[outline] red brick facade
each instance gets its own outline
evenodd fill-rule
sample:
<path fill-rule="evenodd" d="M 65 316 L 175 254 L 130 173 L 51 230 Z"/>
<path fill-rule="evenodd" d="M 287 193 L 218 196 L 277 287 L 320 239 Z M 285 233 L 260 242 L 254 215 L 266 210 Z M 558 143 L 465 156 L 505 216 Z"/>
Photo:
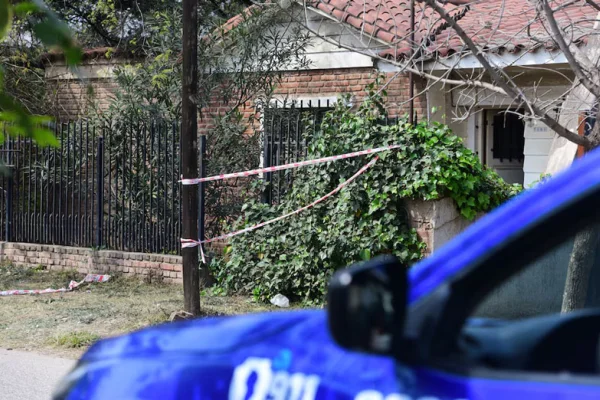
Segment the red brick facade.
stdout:
<path fill-rule="evenodd" d="M 121 273 L 127 276 L 141 276 L 152 274 L 165 282 L 182 284 L 182 260 L 180 256 L 156 254 L 135 253 L 105 250 L 95 250 L 87 248 L 67 247 L 63 246 L 5 242 L 0 245 L 0 261 L 26 267 L 36 267 L 41 265 L 50 270 L 67 271 L 75 270 L 83 274 L 92 273 Z"/>
<path fill-rule="evenodd" d="M 116 90 L 117 86 L 113 79 L 107 78 L 95 78 L 84 82 L 75 79 L 67 80 L 54 80 L 50 86 L 51 97 L 54 107 L 55 118 L 62 121 L 78 119 L 87 116 L 92 110 L 94 101 L 100 109 L 107 108 L 110 104 L 112 96 Z"/>
<path fill-rule="evenodd" d="M 352 94 L 358 103 L 366 96 L 365 87 L 374 81 L 378 73 L 375 68 L 354 68 L 352 69 L 318 70 L 291 72 L 284 76 L 281 83 L 275 92 L 276 97 L 286 96 L 292 99 L 296 97 L 336 97 L 342 94 Z M 387 96 L 386 103 L 390 116 L 401 116 L 408 112 L 409 106 L 406 102 L 409 97 L 409 81 L 407 76 L 401 74 L 386 86 Z M 421 104 L 421 99 L 417 98 L 414 103 L 418 114 L 422 115 Z M 384 83 L 393 77 L 395 73 L 386 73 L 384 77 Z M 414 93 L 419 93 L 417 87 Z"/>
<path fill-rule="evenodd" d="M 314 70 L 287 72 L 283 77 L 274 94 L 275 98 L 291 100 L 305 98 L 336 98 L 342 94 L 351 94 L 358 103 L 366 96 L 365 87 L 374 80 L 379 72 L 373 68 L 352 68 L 350 69 Z M 390 117 L 402 116 L 409 113 L 409 78 L 405 75 L 399 75 L 388 84 L 385 89 L 388 95 L 385 102 Z M 213 122 L 209 115 L 222 114 L 229 110 L 225 104 L 219 104 L 217 99 L 214 105 L 208 110 L 198 124 L 199 133 L 208 133 L 214 126 Z M 419 119 L 426 114 L 426 103 L 425 94 L 420 94 L 424 83 L 415 79 L 415 92 L 416 96 L 414 103 L 415 111 Z M 253 104 L 248 104 L 241 110 L 245 118 L 249 118 L 254 114 L 257 119 L 259 116 Z M 384 73 L 383 84 L 394 77 L 395 73 Z M 248 133 L 253 131 L 249 128 Z"/>

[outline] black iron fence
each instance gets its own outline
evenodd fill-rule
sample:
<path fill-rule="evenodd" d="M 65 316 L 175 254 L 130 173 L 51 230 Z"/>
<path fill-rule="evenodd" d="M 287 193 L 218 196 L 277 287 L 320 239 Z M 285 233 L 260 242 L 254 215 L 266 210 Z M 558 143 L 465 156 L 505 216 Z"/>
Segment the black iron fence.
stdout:
<path fill-rule="evenodd" d="M 154 121 L 96 127 L 85 121 L 73 121 L 56 125 L 55 132 L 60 144 L 54 148 L 40 148 L 28 139 L 7 138 L 0 148 L 1 159 L 10 175 L 1 177 L 0 210 L 0 240 L 84 247 L 97 247 L 136 252 L 178 253 L 180 248 L 179 240 L 181 228 L 180 207 L 180 192 L 179 123 Z"/>
<path fill-rule="evenodd" d="M 86 121 L 72 121 L 55 125 L 55 134 L 59 141 L 59 147 L 41 148 L 28 139 L 7 137 L 0 147 L 1 170 L 10 174 L 0 174 L 0 240 L 83 247 L 93 247 L 127 251 L 179 254 L 181 233 L 180 146 L 180 127 L 178 122 L 152 121 L 96 126 Z M 264 116 L 263 165 L 268 166 L 280 165 L 305 159 L 310 140 L 305 129 L 307 119 L 318 125 L 331 106 L 328 102 L 312 104 L 300 102 L 289 106 L 266 108 Z M 268 183 L 264 196 L 264 202 L 278 203 L 293 184 L 294 169 L 266 174 L 264 178 Z M 397 119 L 385 119 L 382 124 L 396 123 Z"/>

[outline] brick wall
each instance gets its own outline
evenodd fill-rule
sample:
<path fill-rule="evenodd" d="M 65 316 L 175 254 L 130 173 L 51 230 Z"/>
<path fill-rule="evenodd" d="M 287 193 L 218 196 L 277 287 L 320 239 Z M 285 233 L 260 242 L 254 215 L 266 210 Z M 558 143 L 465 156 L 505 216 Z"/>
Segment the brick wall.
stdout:
<path fill-rule="evenodd" d="M 53 81 L 50 86 L 51 96 L 55 111 L 55 116 L 60 120 L 76 119 L 87 116 L 92 109 L 93 102 L 101 109 L 107 108 L 110 104 L 111 99 L 117 86 L 113 79 L 109 78 L 98 78 L 96 79 L 91 79 L 85 82 L 77 80 L 61 80 Z"/>
<path fill-rule="evenodd" d="M 102 109 L 108 106 L 117 86 L 111 76 L 114 67 L 124 62 L 119 58 L 112 60 L 87 60 L 82 67 L 86 72 L 87 80 L 81 81 L 69 73 L 66 67 L 54 66 L 47 71 L 47 76 L 50 80 L 52 93 L 57 115 L 62 119 L 74 119 L 86 115 L 93 100 Z M 280 83 L 274 92 L 275 98 L 317 98 L 321 97 L 336 98 L 342 94 L 352 94 L 357 104 L 366 96 L 365 87 L 374 80 L 379 73 L 375 68 L 346 68 L 340 69 L 293 71 L 284 73 Z M 408 113 L 409 81 L 407 75 L 398 75 L 386 87 L 387 94 L 386 104 L 390 116 L 401 116 Z M 230 108 L 215 95 L 215 99 L 203 113 L 204 118 L 198 122 L 199 133 L 207 132 L 215 127 L 210 115 L 226 113 Z M 423 93 L 415 99 L 415 109 L 419 116 L 426 115 L 425 97 Z M 253 100 L 240 109 L 246 119 L 252 115 L 258 117 Z M 425 85 L 417 78 L 414 93 L 419 93 Z M 384 82 L 394 77 L 395 73 L 385 73 Z M 248 133 L 252 133 L 254 127 L 249 127 Z"/>
<path fill-rule="evenodd" d="M 81 273 L 122 273 L 126 276 L 143 276 L 150 273 L 162 275 L 164 282 L 182 284 L 182 261 L 181 256 L 124 252 L 108 250 L 94 250 L 87 248 L 81 248 L 60 246 L 4 242 L 0 244 L 0 261 L 27 267 L 34 267 L 42 265 L 51 270 L 76 270 Z"/>
<path fill-rule="evenodd" d="M 284 75 L 281 84 L 275 89 L 275 96 L 280 97 L 298 98 L 305 97 L 336 97 L 342 94 L 351 94 L 355 98 L 357 103 L 363 100 L 367 94 L 364 89 L 370 83 L 374 81 L 379 71 L 373 68 L 351 68 L 351 69 L 317 70 L 290 72 Z M 406 102 L 409 98 L 409 81 L 407 76 L 399 75 L 385 87 L 388 95 L 385 101 L 390 117 L 401 116 L 408 112 L 410 105 Z M 427 107 L 423 95 L 415 99 L 415 108 L 419 115 L 424 115 L 423 107 Z M 383 83 L 392 78 L 396 73 L 386 73 Z M 419 88 L 423 84 L 416 80 L 415 93 L 419 93 Z"/>
<path fill-rule="evenodd" d="M 352 94 L 357 104 L 368 95 L 364 89 L 370 83 L 374 81 L 379 71 L 373 68 L 350 68 L 348 69 L 296 71 L 284 73 L 279 85 L 275 88 L 274 93 L 275 98 L 292 100 L 306 98 L 336 98 L 342 94 Z M 409 78 L 404 75 L 399 75 L 385 87 L 388 95 L 385 101 L 390 117 L 402 116 L 408 114 L 409 108 Z M 215 127 L 210 115 L 223 114 L 229 110 L 226 104 L 220 103 L 216 98 L 210 108 L 205 110 L 204 117 L 198 124 L 198 133 L 209 132 Z M 426 114 L 426 101 L 425 94 L 421 94 L 414 100 L 415 110 L 420 120 Z M 253 115 L 258 119 L 257 111 L 254 104 L 249 103 L 243 106 L 240 110 L 246 119 Z M 419 94 L 424 87 L 424 83 L 415 78 L 415 94 Z M 393 77 L 396 73 L 385 73 L 384 83 Z M 247 133 L 251 134 L 257 126 L 247 128 Z"/>

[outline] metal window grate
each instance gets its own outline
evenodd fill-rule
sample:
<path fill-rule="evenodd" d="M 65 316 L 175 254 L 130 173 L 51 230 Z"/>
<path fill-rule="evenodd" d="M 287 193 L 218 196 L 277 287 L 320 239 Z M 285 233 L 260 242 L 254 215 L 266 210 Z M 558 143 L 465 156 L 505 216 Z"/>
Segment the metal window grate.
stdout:
<path fill-rule="evenodd" d="M 512 160 L 523 161 L 524 157 L 524 133 L 525 127 L 524 122 L 517 114 L 510 112 L 503 112 L 494 116 L 493 121 L 493 149 L 492 147 L 493 158 L 502 160 L 514 161 Z"/>
<path fill-rule="evenodd" d="M 304 133 L 304 118 L 312 119 L 313 125 L 319 127 L 326 113 L 332 110 L 333 106 L 328 100 L 326 102 L 304 102 L 292 103 L 287 107 L 274 104 L 264 109 L 263 130 L 263 163 L 265 167 L 281 165 L 306 159 L 308 146 L 311 139 Z M 265 174 L 264 179 L 267 184 L 267 188 L 263 194 L 263 202 L 270 204 L 276 204 L 280 203 L 293 184 L 295 169 L 288 170 Z M 392 125 L 398 123 L 399 118 L 393 118 L 383 117 L 380 123 L 384 125 Z"/>
<path fill-rule="evenodd" d="M 281 165 L 306 159 L 308 145 L 310 140 L 305 133 L 304 124 L 304 118 L 310 118 L 316 126 L 320 125 L 326 113 L 332 109 L 329 101 L 319 102 L 304 102 L 292 103 L 288 106 L 279 106 L 275 103 L 264 109 L 263 130 L 263 163 L 265 167 Z M 263 195 L 263 201 L 270 204 L 275 204 L 279 203 L 292 184 L 295 170 L 287 170 L 273 173 L 266 173 L 264 178 L 268 185 Z"/>

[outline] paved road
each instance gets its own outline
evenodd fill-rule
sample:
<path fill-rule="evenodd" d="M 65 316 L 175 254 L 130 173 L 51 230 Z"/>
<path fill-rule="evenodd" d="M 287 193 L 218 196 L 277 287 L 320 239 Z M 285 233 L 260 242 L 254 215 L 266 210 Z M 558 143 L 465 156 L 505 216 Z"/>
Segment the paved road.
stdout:
<path fill-rule="evenodd" d="M 71 360 L 40 355 L 34 353 L 22 352 L 10 350 L 0 349 L 0 399 L 8 399 L 39 400 L 50 399 L 51 394 L 57 383 L 73 366 L 75 361 Z"/>

